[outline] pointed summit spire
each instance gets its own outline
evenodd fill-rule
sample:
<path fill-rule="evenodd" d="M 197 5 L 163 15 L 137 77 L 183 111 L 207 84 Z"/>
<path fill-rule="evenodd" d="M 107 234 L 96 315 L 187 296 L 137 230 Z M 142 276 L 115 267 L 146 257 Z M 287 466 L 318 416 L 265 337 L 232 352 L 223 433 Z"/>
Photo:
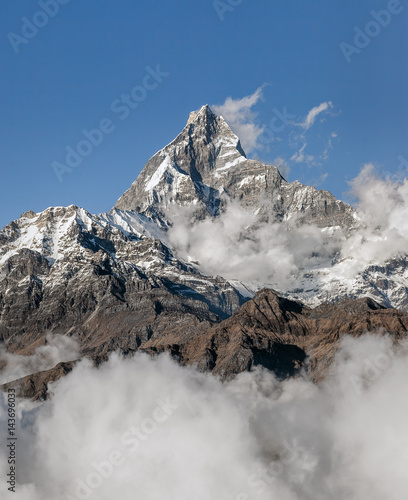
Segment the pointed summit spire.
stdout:
<path fill-rule="evenodd" d="M 208 118 L 214 118 L 217 116 L 212 110 L 208 104 L 206 104 L 199 109 L 201 110 L 189 112 L 191 113 L 190 114 L 188 120 L 187 125 L 192 122 L 199 117 L 204 116 Z"/>
<path fill-rule="evenodd" d="M 162 211 L 167 204 L 175 202 L 184 205 L 194 204 L 205 199 L 218 196 L 218 192 L 224 192 L 224 181 L 230 169 L 237 168 L 243 163 L 248 161 L 238 138 L 221 116 L 216 115 L 208 104 L 195 111 L 191 112 L 186 126 L 174 140 L 150 159 L 137 179 L 126 193 L 116 203 L 115 208 L 126 210 L 147 211 L 154 207 L 156 211 Z"/>

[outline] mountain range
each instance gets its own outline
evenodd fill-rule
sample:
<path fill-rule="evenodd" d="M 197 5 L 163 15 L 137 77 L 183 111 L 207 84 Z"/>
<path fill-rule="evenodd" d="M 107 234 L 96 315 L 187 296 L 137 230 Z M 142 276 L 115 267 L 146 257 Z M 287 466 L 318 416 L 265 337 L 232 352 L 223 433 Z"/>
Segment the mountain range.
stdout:
<path fill-rule="evenodd" d="M 239 140 L 224 119 L 205 106 L 191 113 L 186 126 L 178 136 L 149 160 L 133 184 L 119 199 L 110 212 L 93 215 L 78 206 L 48 208 L 41 213 L 27 212 L 0 231 L 0 341 L 10 353 L 29 355 L 46 342 L 49 334 L 67 335 L 78 341 L 82 356 L 89 356 L 97 363 L 114 350 L 127 355 L 140 350 L 152 354 L 166 351 L 183 364 L 192 364 L 226 378 L 259 364 L 271 369 L 280 377 L 292 376 L 304 367 L 317 381 L 324 376 L 340 337 L 346 333 L 361 334 L 367 331 L 387 330 L 398 338 L 406 333 L 408 325 L 408 259 L 399 253 L 388 259 L 360 259 L 358 244 L 367 228 L 358 211 L 326 191 L 285 180 L 276 167 L 246 157 Z M 72 363 L 51 367 L 47 373 L 32 375 L 19 381 L 23 395 L 41 399 L 47 396 L 46 384 L 72 369 Z"/>

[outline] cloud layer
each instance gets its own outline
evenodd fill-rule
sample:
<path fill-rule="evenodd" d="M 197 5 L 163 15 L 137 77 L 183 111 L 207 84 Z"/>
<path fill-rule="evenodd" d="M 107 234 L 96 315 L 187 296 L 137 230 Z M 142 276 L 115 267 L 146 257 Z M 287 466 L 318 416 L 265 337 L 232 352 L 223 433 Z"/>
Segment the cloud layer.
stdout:
<path fill-rule="evenodd" d="M 260 369 L 239 375 L 234 381 L 223 384 L 213 377 L 179 366 L 165 356 L 153 360 L 143 355 L 124 360 L 114 354 L 108 363 L 96 368 L 84 361 L 54 387 L 55 398 L 36 408 L 19 409 L 18 485 L 16 494 L 7 492 L 4 478 L 6 469 L 4 445 L 0 452 L 0 497 L 27 500 L 71 499 L 76 498 L 166 500 L 212 499 L 217 500 L 314 500 L 318 498 L 336 500 L 384 499 L 405 500 L 408 486 L 406 449 L 408 442 L 406 419 L 408 403 L 403 397 L 408 371 L 407 344 L 397 353 L 390 338 L 372 337 L 344 340 L 329 379 L 319 388 L 304 378 L 280 382 L 269 372 Z M 2 443 L 6 426 L 6 407 L 2 396 L 0 423 Z"/>
<path fill-rule="evenodd" d="M 299 281 L 307 273 L 317 287 L 331 281 L 349 283 L 371 265 L 384 265 L 392 259 L 407 255 L 408 241 L 408 180 L 399 183 L 380 175 L 372 164 L 367 164 L 351 183 L 351 194 L 355 201 L 355 221 L 351 230 L 338 227 L 322 229 L 309 224 L 298 226 L 294 218 L 285 222 L 266 222 L 257 214 L 256 207 L 252 210 L 246 209 L 236 202 L 229 202 L 224 213 L 216 218 L 190 223 L 190 210 L 180 209 L 169 234 L 169 241 L 181 257 L 199 262 L 200 269 L 206 274 L 222 276 L 229 279 L 237 279 L 255 287 L 269 286 L 285 292 L 299 286 Z M 261 200 L 258 205 L 265 207 L 267 202 Z"/>
<path fill-rule="evenodd" d="M 277 222 L 260 223 L 257 214 L 244 208 L 236 202 L 230 202 L 225 211 L 218 218 L 189 223 L 190 211 L 179 210 L 178 217 L 173 218 L 174 224 L 169 233 L 169 242 L 183 258 L 198 261 L 203 272 L 210 275 L 220 275 L 229 279 L 238 279 L 245 282 L 254 282 L 260 285 L 267 284 L 284 289 L 295 285 L 298 272 L 303 269 L 329 266 L 334 256 L 341 248 L 341 235 L 324 232 L 319 228 L 309 225 L 297 226 L 294 220 L 283 223 Z"/>

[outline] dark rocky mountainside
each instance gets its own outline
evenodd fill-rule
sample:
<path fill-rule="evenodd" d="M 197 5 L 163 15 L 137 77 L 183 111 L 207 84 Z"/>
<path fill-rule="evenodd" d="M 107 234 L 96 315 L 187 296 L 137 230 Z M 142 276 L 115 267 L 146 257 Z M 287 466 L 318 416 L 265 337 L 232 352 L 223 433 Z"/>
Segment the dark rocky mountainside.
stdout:
<path fill-rule="evenodd" d="M 3 244 L 0 251 L 0 339 L 12 353 L 26 348 L 48 333 L 65 334 L 79 339 L 84 352 L 101 353 L 114 350 L 135 350 L 148 339 L 169 334 L 173 331 L 201 331 L 210 325 L 228 316 L 244 302 L 243 296 L 221 277 L 205 277 L 192 267 L 176 259 L 169 249 L 158 240 L 143 237 L 127 236 L 77 207 L 72 207 L 49 209 L 42 213 L 25 215 L 2 231 Z"/>
<path fill-rule="evenodd" d="M 228 378 L 242 371 L 248 370 L 257 365 L 262 365 L 272 370 L 279 376 L 285 377 L 295 375 L 303 366 L 315 381 L 323 378 L 332 361 L 340 340 L 344 335 L 359 336 L 368 332 L 379 334 L 389 333 L 397 340 L 407 337 L 408 325 L 408 313 L 385 308 L 369 298 L 363 299 L 345 299 L 334 304 L 320 305 L 313 309 L 281 296 L 274 291 L 265 289 L 257 293 L 253 299 L 243 305 L 233 316 L 209 329 L 205 334 L 191 340 L 181 349 L 182 357 L 187 364 L 196 363 L 202 369 Z"/>
<path fill-rule="evenodd" d="M 317 382 L 323 379 L 332 362 L 340 340 L 345 335 L 360 336 L 368 332 L 378 335 L 390 334 L 396 342 L 407 337 L 408 325 L 408 313 L 382 307 L 371 299 L 344 300 L 334 304 L 321 305 L 313 309 L 285 298 L 268 288 L 259 292 L 228 319 L 212 325 L 210 321 L 203 321 L 198 329 L 191 317 L 185 317 L 186 324 L 190 321 L 190 328 L 173 328 L 169 334 L 152 336 L 140 343 L 139 352 L 155 355 L 166 352 L 183 365 L 194 365 L 202 371 L 210 372 L 224 379 L 229 379 L 241 372 L 249 370 L 256 366 L 262 366 L 272 371 L 280 378 L 294 377 L 303 369 Z M 3 389 L 15 386 L 21 396 L 40 400 L 49 397 L 48 384 L 57 380 L 72 370 L 73 363 L 60 363 L 55 368 L 23 378 L 5 385 Z M 93 345 L 85 342 L 83 354 L 93 359 L 96 366 L 105 360 L 109 351 L 118 349 L 117 345 L 105 345 L 102 351 L 98 336 Z M 133 344 L 125 348 L 123 343 L 120 350 L 126 355 L 133 354 L 136 350 Z M 173 316 L 164 314 L 164 320 L 169 327 Z"/>

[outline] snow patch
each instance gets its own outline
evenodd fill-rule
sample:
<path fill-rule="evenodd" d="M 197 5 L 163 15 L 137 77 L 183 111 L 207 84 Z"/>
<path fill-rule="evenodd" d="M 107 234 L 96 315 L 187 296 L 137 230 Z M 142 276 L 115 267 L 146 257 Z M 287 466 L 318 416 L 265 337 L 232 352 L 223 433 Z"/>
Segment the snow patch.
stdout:
<path fill-rule="evenodd" d="M 161 180 L 165 172 L 169 169 L 174 169 L 173 165 L 169 157 L 167 156 L 166 156 L 162 163 L 154 173 L 145 186 L 145 191 L 149 192 L 153 190 L 155 186 L 157 186 Z"/>

